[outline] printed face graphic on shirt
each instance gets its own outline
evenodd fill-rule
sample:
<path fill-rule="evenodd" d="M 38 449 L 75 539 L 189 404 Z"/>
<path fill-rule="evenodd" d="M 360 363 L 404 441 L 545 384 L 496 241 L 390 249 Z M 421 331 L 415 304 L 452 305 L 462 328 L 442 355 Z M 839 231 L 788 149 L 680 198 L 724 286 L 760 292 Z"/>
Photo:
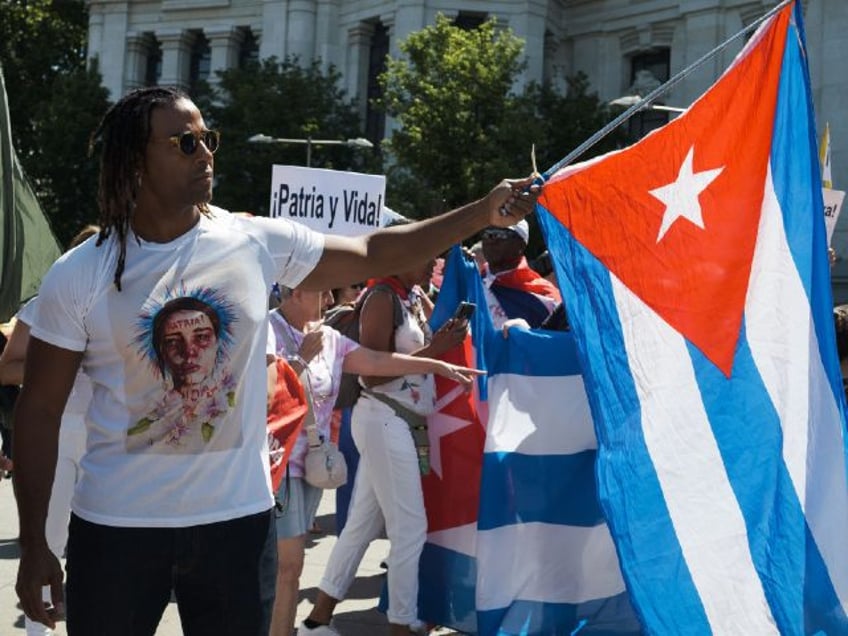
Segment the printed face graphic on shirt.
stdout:
<path fill-rule="evenodd" d="M 201 311 L 193 310 L 180 310 L 173 313 L 163 321 L 161 340 L 157 342 L 165 367 L 173 379 L 175 388 L 179 389 L 187 385 L 198 385 L 214 371 L 218 343 L 217 332 L 210 317 Z"/>
<path fill-rule="evenodd" d="M 231 305 L 214 292 L 201 288 L 191 291 L 181 289 L 178 296 L 156 301 L 149 301 L 137 323 L 139 330 L 135 340 L 139 347 L 139 354 L 149 362 L 151 371 L 160 381 L 162 390 L 155 407 L 131 425 L 127 432 L 127 451 L 132 452 L 148 452 L 164 454 L 190 454 L 235 447 L 241 443 L 240 424 L 227 419 L 235 404 L 236 382 L 230 370 L 228 348 L 232 341 L 231 331 L 235 318 Z"/>

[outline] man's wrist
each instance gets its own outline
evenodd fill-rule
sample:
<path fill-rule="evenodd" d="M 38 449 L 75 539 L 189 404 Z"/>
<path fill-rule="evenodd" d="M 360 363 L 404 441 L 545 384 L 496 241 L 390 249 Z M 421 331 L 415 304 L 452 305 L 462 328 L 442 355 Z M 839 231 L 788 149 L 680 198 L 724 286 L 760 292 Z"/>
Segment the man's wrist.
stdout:
<path fill-rule="evenodd" d="M 21 551 L 36 550 L 49 547 L 44 533 L 32 535 L 21 533 L 18 540 Z"/>
<path fill-rule="evenodd" d="M 484 229 L 491 225 L 491 212 L 489 199 L 488 195 L 475 201 L 471 205 L 474 213 L 472 214 L 476 228 L 475 233 Z"/>

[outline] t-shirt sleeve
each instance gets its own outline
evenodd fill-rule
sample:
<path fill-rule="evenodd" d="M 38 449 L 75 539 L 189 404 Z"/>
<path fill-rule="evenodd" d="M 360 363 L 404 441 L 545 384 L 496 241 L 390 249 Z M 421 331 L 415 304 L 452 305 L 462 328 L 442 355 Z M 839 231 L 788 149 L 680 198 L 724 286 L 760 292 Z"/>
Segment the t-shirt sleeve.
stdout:
<path fill-rule="evenodd" d="M 321 327 L 324 337 L 324 351 L 331 354 L 333 362 L 332 374 L 338 378 L 342 372 L 345 357 L 352 351 L 360 347 L 359 343 L 347 337 L 331 327 L 325 325 Z"/>
<path fill-rule="evenodd" d="M 274 263 L 274 279 L 285 286 L 293 288 L 297 287 L 314 268 L 320 259 L 324 248 L 324 235 L 310 229 L 303 225 L 285 219 L 256 217 L 242 222 L 252 224 L 252 232 L 266 247 Z"/>
<path fill-rule="evenodd" d="M 338 349 L 342 357 L 344 357 L 349 353 L 357 349 L 361 346 L 359 343 L 344 335 L 338 332 L 334 332 L 338 335 Z"/>
<path fill-rule="evenodd" d="M 23 307 L 22 306 L 16 315 L 16 320 L 31 328 L 33 324 L 37 310 L 37 296 L 36 296 L 25 303 Z"/>
<path fill-rule="evenodd" d="M 85 289 L 91 290 L 91 280 L 86 274 L 86 270 L 90 273 L 92 268 L 80 267 L 76 259 L 70 260 L 62 256 L 51 268 L 43 279 L 39 292 L 38 300 L 31 324 L 31 336 L 55 346 L 74 351 L 84 351 L 88 340 L 85 325 Z"/>

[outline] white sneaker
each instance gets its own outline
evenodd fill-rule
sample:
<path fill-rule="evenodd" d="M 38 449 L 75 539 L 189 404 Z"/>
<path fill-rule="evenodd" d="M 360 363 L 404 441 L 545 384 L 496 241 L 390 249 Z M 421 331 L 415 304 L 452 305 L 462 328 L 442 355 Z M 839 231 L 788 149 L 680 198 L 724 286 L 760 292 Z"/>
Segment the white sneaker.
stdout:
<path fill-rule="evenodd" d="M 425 622 L 419 620 L 415 620 L 414 622 L 409 625 L 409 630 L 412 634 L 419 635 L 423 636 L 429 634 L 430 630 Z"/>
<path fill-rule="evenodd" d="M 314 628 L 309 628 L 303 623 L 301 623 L 297 631 L 297 636 L 341 636 L 339 632 L 330 625 L 320 625 Z"/>

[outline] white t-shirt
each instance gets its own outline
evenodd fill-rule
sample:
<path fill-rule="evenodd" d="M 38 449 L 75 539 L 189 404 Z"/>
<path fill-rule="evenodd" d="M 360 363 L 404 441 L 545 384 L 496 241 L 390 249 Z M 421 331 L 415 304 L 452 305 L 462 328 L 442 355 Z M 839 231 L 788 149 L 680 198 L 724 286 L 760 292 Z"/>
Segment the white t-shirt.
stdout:
<path fill-rule="evenodd" d="M 243 219 L 216 208 L 185 234 L 168 243 L 150 243 L 129 235 L 120 293 L 113 284 L 118 245 L 113 237 L 98 248 L 91 240 L 62 256 L 43 281 L 32 336 L 59 347 L 84 352 L 82 367 L 93 383 L 93 397 L 87 419 L 87 450 L 82 462 L 83 474 L 72 503 L 73 512 L 87 520 L 105 525 L 135 527 L 181 527 L 222 521 L 261 512 L 272 506 L 266 432 L 266 390 L 267 295 L 273 280 L 294 287 L 316 266 L 324 247 L 323 236 L 291 222 L 277 219 Z"/>
<path fill-rule="evenodd" d="M 312 393 L 314 413 L 318 435 L 329 440 L 333 408 L 339 391 L 344 360 L 347 354 L 358 348 L 359 344 L 330 327 L 320 326 L 323 333 L 323 350 L 308 363 L 308 380 Z M 285 319 L 277 310 L 270 312 L 270 323 L 276 338 L 277 355 L 284 358 L 291 353 L 296 355 L 297 351 L 289 352 L 286 345 L 289 341 L 285 334 L 291 338 L 298 350 L 304 338 L 304 333 L 290 326 Z M 302 477 L 304 473 L 304 465 L 308 444 L 308 432 L 302 428 L 290 456 L 288 467 L 292 477 Z"/>
<path fill-rule="evenodd" d="M 430 374 L 408 374 L 371 387 L 370 391 L 387 395 L 416 413 L 423 415 L 429 415 L 435 411 L 436 399 L 436 388 L 434 376 Z M 411 353 L 425 346 L 431 340 L 431 334 L 422 310 L 420 299 L 416 298 L 415 292 L 411 292 L 406 300 L 401 299 L 404 321 L 396 328 L 394 338 L 394 351 L 401 353 Z"/>
<path fill-rule="evenodd" d="M 85 439 L 86 433 L 83 419 L 86 413 L 92 397 L 92 387 L 89 378 L 80 370 L 77 374 L 64 409 L 60 427 L 59 448 L 58 452 L 60 456 L 74 455 L 85 446 Z M 16 319 L 31 329 L 36 315 L 39 297 L 37 296 L 21 307 Z"/>

